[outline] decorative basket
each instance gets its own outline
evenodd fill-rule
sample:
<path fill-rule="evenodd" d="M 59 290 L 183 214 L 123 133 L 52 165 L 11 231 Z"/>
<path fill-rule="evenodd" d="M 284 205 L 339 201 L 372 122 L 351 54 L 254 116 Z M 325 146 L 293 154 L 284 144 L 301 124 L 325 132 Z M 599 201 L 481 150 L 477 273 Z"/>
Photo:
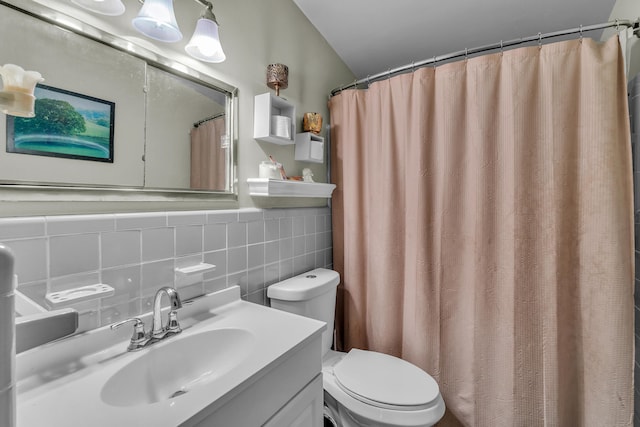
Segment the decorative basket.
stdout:
<path fill-rule="evenodd" d="M 303 118 L 303 129 L 306 133 L 306 131 L 312 132 L 316 134 L 320 134 L 322 127 L 322 116 L 318 113 L 304 113 Z"/>

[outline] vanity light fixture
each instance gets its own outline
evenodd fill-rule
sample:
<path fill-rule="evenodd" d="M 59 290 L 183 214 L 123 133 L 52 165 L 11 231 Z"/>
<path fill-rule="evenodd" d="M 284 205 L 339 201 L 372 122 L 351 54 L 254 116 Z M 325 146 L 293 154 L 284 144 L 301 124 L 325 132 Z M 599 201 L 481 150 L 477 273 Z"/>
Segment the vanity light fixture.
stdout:
<path fill-rule="evenodd" d="M 0 67 L 0 75 L 2 78 L 2 90 L 0 90 L 0 112 L 10 115 L 20 117 L 35 117 L 34 111 L 35 97 L 33 94 L 36 84 L 44 80 L 39 72 L 33 71 L 26 71 L 20 66 L 13 64 L 6 64 Z"/>
<path fill-rule="evenodd" d="M 173 7 L 173 0 L 139 0 L 143 5 L 138 14 L 132 21 L 134 28 L 144 35 L 153 39 L 165 42 L 176 42 L 182 40 L 182 34 L 177 23 Z M 224 61 L 226 57 L 221 44 L 219 34 L 219 25 L 215 16 L 212 3 L 206 0 L 193 0 L 205 7 L 204 11 L 197 22 L 195 30 L 190 40 L 185 47 L 185 51 L 191 56 L 204 62 L 219 63 Z M 70 0 L 74 3 L 86 9 L 99 14 L 114 16 L 121 15 L 126 10 L 121 0 Z"/>
<path fill-rule="evenodd" d="M 178 27 L 173 7 L 173 0 L 145 0 L 143 5 L 137 16 L 132 21 L 134 28 L 146 36 L 159 41 L 168 42 L 176 42 L 182 39 L 182 34 Z"/>
<path fill-rule="evenodd" d="M 193 57 L 206 62 L 217 63 L 223 62 L 226 58 L 221 45 L 219 38 L 218 24 L 215 15 L 212 10 L 213 4 L 206 2 L 205 10 L 197 22 L 195 30 L 189 42 L 185 47 L 186 52 Z"/>
<path fill-rule="evenodd" d="M 100 14 L 111 16 L 118 16 L 124 13 L 125 7 L 121 0 L 70 0 L 75 4 L 80 6 L 90 11 Z"/>

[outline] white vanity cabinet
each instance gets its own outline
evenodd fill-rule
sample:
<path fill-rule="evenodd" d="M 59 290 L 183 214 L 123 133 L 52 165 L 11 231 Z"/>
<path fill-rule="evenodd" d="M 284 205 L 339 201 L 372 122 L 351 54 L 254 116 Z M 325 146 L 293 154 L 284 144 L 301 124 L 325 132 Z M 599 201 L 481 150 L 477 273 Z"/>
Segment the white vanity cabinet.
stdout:
<path fill-rule="evenodd" d="M 321 427 L 323 424 L 323 388 L 322 375 L 320 374 L 309 384 L 273 416 L 263 427 Z"/>
<path fill-rule="evenodd" d="M 217 409 L 210 413 L 205 409 L 180 426 L 215 427 L 290 427 L 321 427 L 323 423 L 323 390 L 321 368 L 321 334 L 319 333 L 309 342 L 303 343 L 266 368 L 264 374 L 249 384 L 244 384 L 232 398 L 228 392 L 229 400 Z"/>

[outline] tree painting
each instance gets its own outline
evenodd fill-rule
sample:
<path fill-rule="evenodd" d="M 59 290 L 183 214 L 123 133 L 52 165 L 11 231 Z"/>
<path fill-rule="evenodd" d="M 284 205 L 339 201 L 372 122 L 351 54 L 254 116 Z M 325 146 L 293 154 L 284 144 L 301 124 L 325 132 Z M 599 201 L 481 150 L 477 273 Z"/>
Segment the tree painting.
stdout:
<path fill-rule="evenodd" d="M 43 85 L 37 85 L 35 93 L 36 98 L 33 118 L 7 117 L 7 152 L 101 161 L 106 162 L 113 162 L 113 126 L 115 103 Z"/>
<path fill-rule="evenodd" d="M 74 135 L 83 133 L 86 129 L 85 120 L 81 114 L 77 112 L 69 102 L 60 100 L 48 99 L 36 99 L 35 104 L 35 118 L 19 120 L 15 122 L 15 131 L 21 134 L 28 132 L 43 134 L 62 135 Z"/>

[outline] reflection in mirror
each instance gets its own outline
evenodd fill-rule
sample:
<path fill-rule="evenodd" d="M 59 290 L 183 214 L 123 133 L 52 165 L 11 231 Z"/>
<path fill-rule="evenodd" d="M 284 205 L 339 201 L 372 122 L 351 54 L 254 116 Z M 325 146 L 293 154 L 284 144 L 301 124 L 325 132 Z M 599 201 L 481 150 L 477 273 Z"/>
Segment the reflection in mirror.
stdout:
<path fill-rule="evenodd" d="M 15 63 L 27 69 L 38 70 L 45 79 L 44 84 L 56 90 L 72 93 L 74 99 L 89 98 L 114 104 L 113 133 L 113 162 L 100 162 L 89 159 L 61 157 L 6 150 L 13 142 L 13 133 L 7 137 L 7 117 L 0 114 L 0 183 L 11 184 L 129 188 L 168 191 L 209 191 L 230 193 L 234 191 L 233 164 L 235 89 L 178 63 L 181 73 L 166 64 L 177 64 L 156 54 L 146 57 L 143 49 L 134 49 L 135 54 L 108 44 L 123 45 L 122 40 L 91 27 L 90 36 L 79 34 L 86 25 L 77 25 L 77 32 L 67 31 L 47 21 L 52 15 L 42 5 L 26 12 L 5 1 L 0 0 L 0 13 L 3 23 L 0 27 L 0 64 Z M 78 106 L 75 112 L 84 118 L 85 126 L 76 127 L 78 134 L 69 135 L 68 141 L 96 129 L 96 118 Z"/>
<path fill-rule="evenodd" d="M 168 73 L 149 65 L 147 69 L 147 118 L 145 160 L 145 188 L 188 188 L 202 190 L 215 190 L 224 191 L 228 185 L 226 165 L 229 159 L 229 147 L 225 116 L 226 96 L 218 91 Z M 166 98 L 168 93 L 172 94 L 170 98 Z"/>
<path fill-rule="evenodd" d="M 224 173 L 224 165 L 228 162 L 229 154 L 229 143 L 226 131 L 226 120 L 225 113 L 221 113 L 194 123 L 194 127 L 191 131 L 191 171 L 190 184 L 192 189 L 218 190 L 226 188 L 228 181 Z"/>

